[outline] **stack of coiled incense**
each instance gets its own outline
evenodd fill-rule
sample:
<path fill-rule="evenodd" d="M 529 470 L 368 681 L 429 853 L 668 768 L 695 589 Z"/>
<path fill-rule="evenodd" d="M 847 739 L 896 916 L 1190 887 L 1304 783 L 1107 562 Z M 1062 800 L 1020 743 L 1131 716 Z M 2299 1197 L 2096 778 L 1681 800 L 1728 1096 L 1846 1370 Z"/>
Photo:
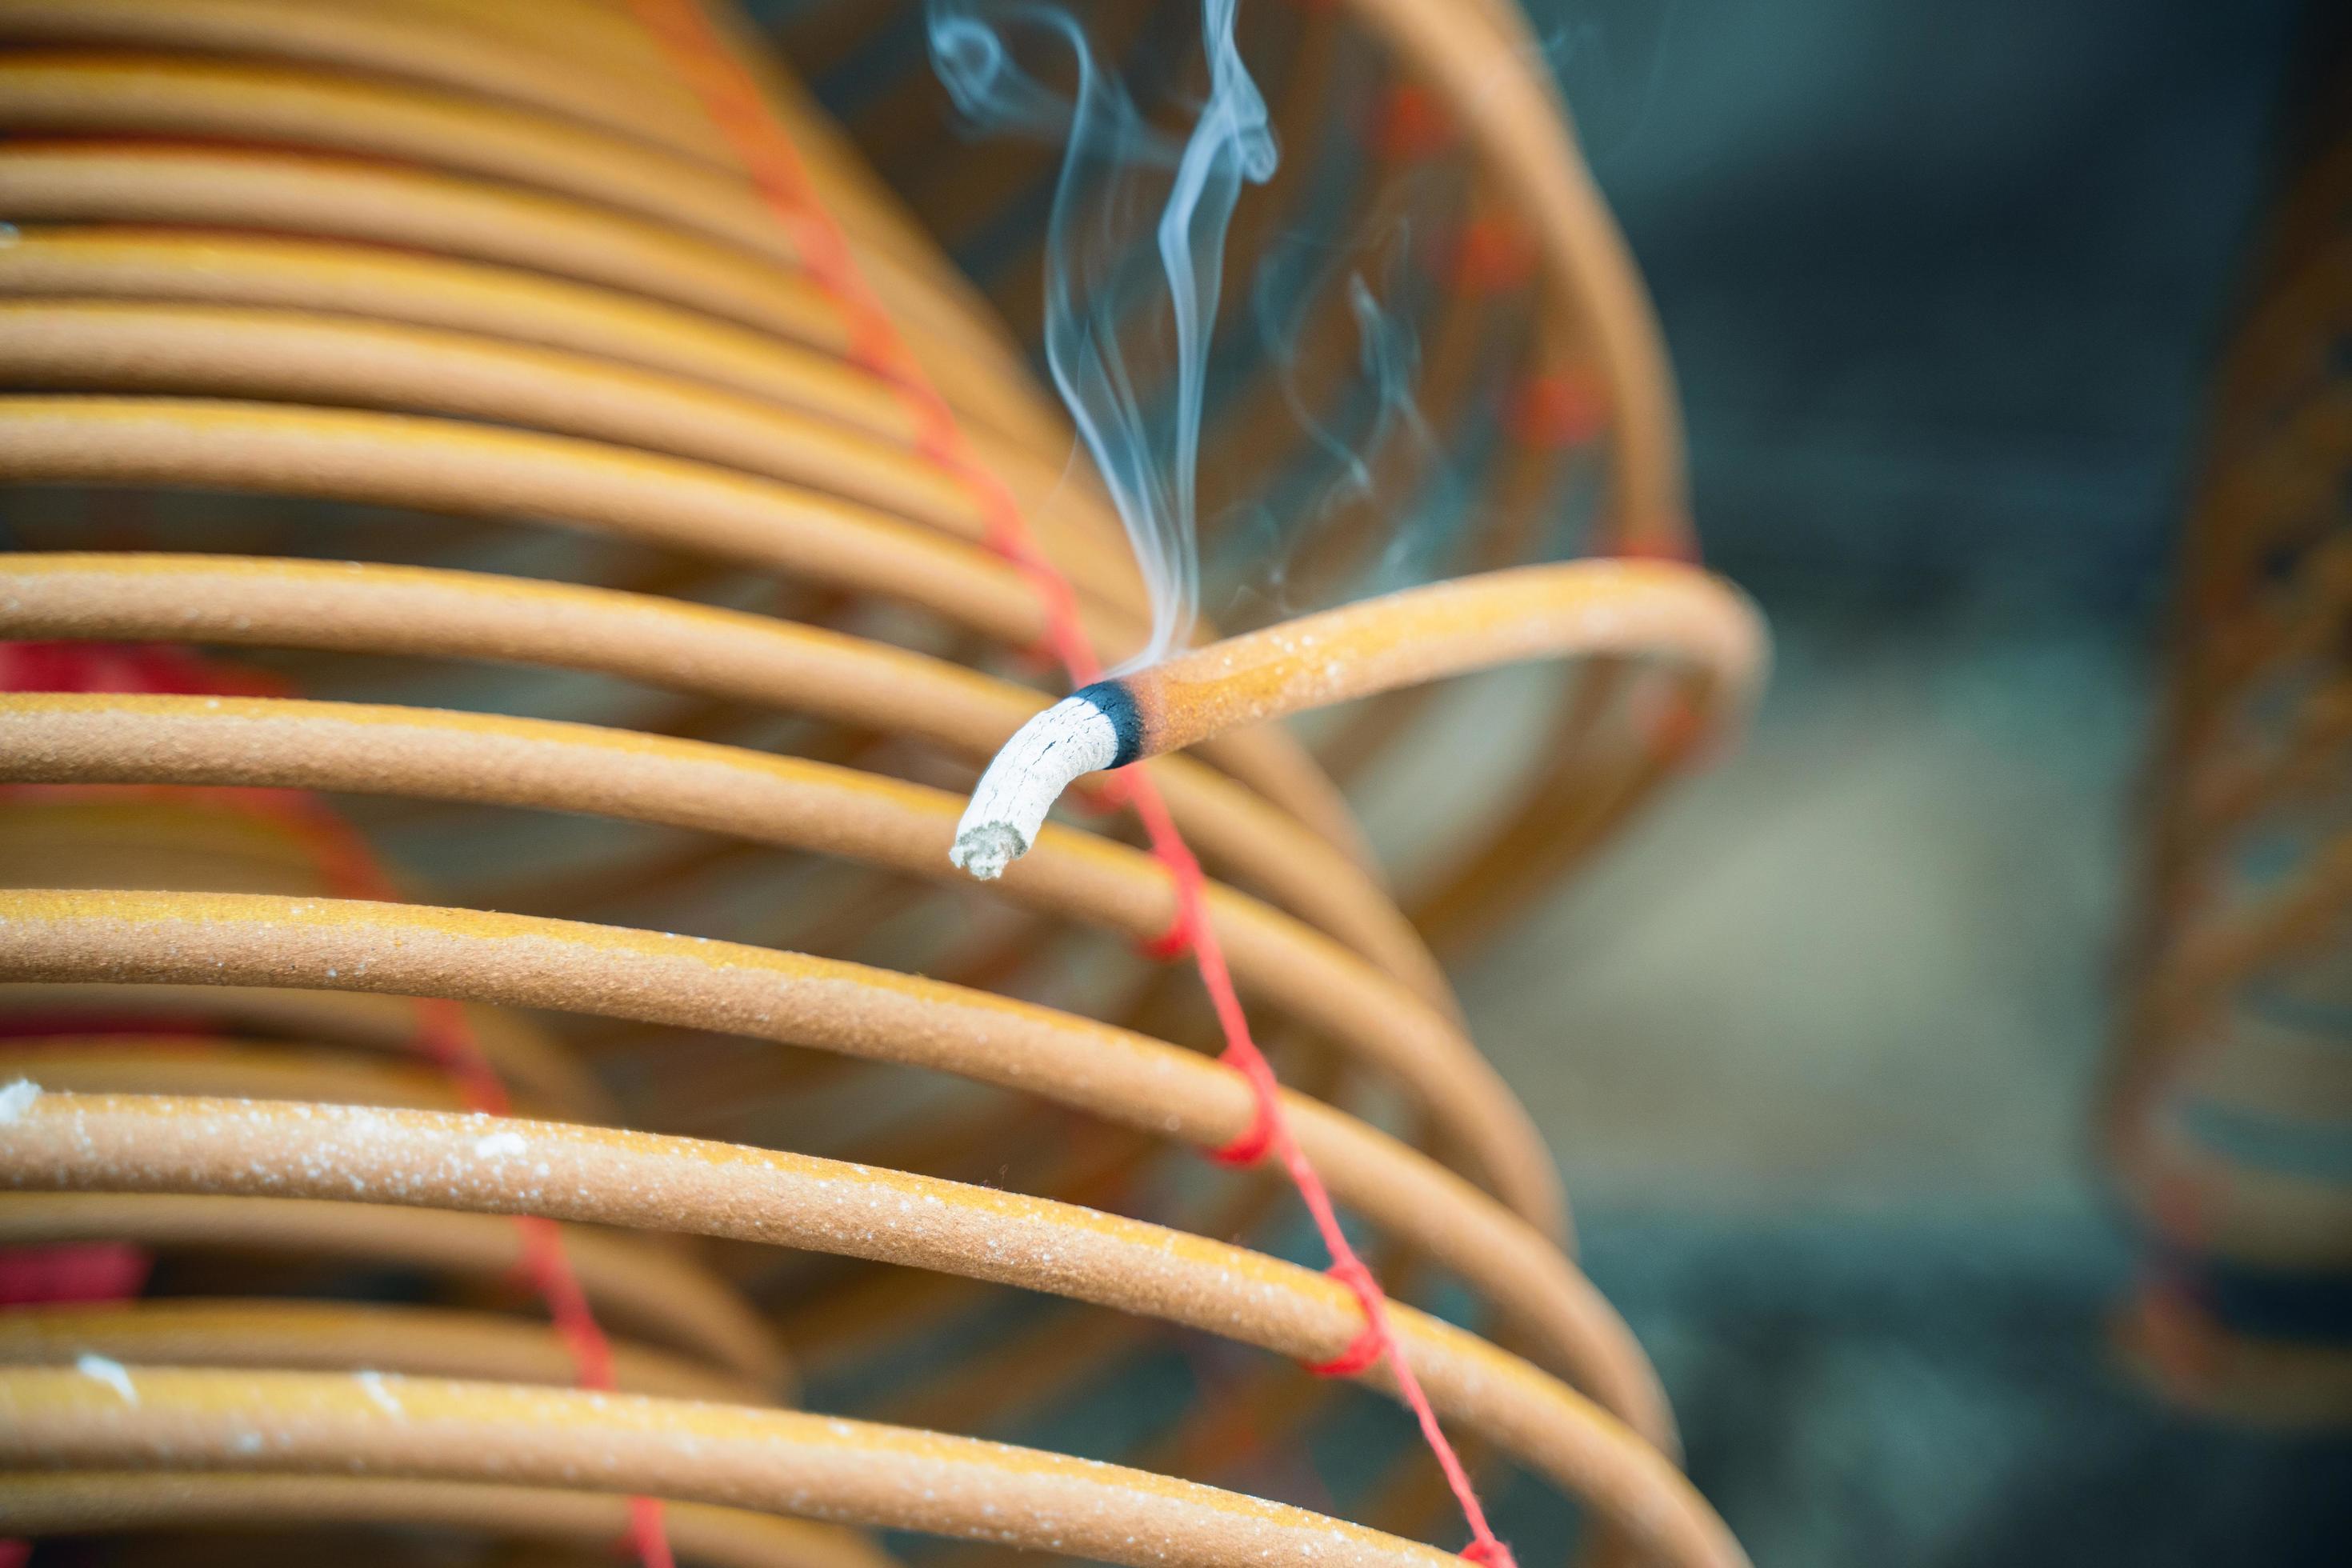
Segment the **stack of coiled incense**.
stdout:
<path fill-rule="evenodd" d="M 2253 300 L 2220 365 L 2202 477 L 2185 536 L 2169 683 L 2149 792 L 2143 899 L 2102 1111 L 2105 1143 L 2148 1239 L 2148 1266 L 2122 1331 L 2144 1367 L 2183 1401 L 2221 1415 L 2290 1425 L 2352 1420 L 2352 1171 L 2344 1159 L 2352 1120 L 2352 532 L 2345 512 L 2352 446 L 2352 136 L 2342 134 L 2342 73 L 2337 73 L 2333 141 L 2323 136 L 2273 215 Z"/>
<path fill-rule="evenodd" d="M 1147 764 L 1153 795 L 1208 874 L 1192 893 L 1104 787 L 993 886 L 963 879 L 946 852 L 977 766 L 1056 694 L 1074 649 L 1117 659 L 1149 624 L 1122 536 L 1013 336 L 773 63 L 684 0 L 472 7 L 436 0 L 1 0 L 0 459 L 12 552 L 2 564 L 0 977 L 10 983 L 0 1056 L 0 1531 L 20 1542 L 97 1536 L 110 1560 L 478 1560 L 509 1548 L 724 1563 L 872 1562 L 866 1525 L 1126 1563 L 1442 1560 L 1462 1524 L 1409 1425 L 1368 1427 L 1328 1483 L 1310 1457 L 1361 1396 L 1301 1362 L 1392 1392 L 1393 1363 L 1359 1357 L 1365 1302 L 1315 1251 L 1282 1184 L 1194 1157 L 1243 1141 L 1268 1109 L 1228 1062 L 1190 963 L 1138 953 L 1197 916 L 1287 1087 L 1278 1111 L 1390 1289 L 1494 1336 L 1392 1304 L 1393 1343 L 1482 1479 L 1523 1472 L 1583 1502 L 1595 1551 L 1671 1563 L 1737 1563 L 1739 1550 L 1675 1468 L 1672 1423 L 1639 1347 L 1572 1264 L 1552 1166 L 1523 1112 L 1468 1042 L 1428 939 L 1463 945 L 1572 859 L 1741 700 L 1758 640 L 1737 596 L 1672 558 L 1570 571 L 1549 652 L 1588 651 L 1508 793 L 1402 912 L 1325 769 L 1283 731 L 1240 728 Z M 1274 78 L 1276 106 L 1375 103 L 1393 137 L 1475 177 L 1425 187 L 1499 274 L 1426 308 L 1458 348 L 1427 362 L 1433 416 L 1507 433 L 1447 572 L 1544 558 L 1571 469 L 1598 487 L 1590 545 L 1683 555 L 1670 409 L 1640 300 L 1514 23 L 1496 7 L 1297 7 L 1295 68 L 1349 60 L 1367 94 Z M 1400 693 L 1324 737 L 1349 758 L 1408 744 L 1423 711 Z M 1329 536 L 1334 583 L 1382 521 L 1367 513 Z"/>

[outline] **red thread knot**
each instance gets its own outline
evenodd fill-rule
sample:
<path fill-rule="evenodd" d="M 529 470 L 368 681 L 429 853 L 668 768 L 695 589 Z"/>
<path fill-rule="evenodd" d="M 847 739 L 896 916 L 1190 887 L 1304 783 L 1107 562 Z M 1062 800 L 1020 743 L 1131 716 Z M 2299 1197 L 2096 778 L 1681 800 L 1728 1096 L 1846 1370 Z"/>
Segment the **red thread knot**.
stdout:
<path fill-rule="evenodd" d="M 1206 918 L 1203 895 L 1203 875 L 1198 861 L 1181 843 L 1169 842 L 1155 846 L 1158 855 L 1170 872 L 1175 908 L 1171 923 L 1163 933 L 1138 944 L 1138 951 L 1148 958 L 1169 962 L 1198 952 L 1202 925 Z"/>
<path fill-rule="evenodd" d="M 1568 371 L 1530 375 L 1518 384 L 1510 400 L 1507 424 L 1515 440 L 1539 450 L 1585 446 L 1598 437 L 1607 423 L 1605 392 L 1591 376 Z"/>
<path fill-rule="evenodd" d="M 1159 962 L 1172 962 L 1189 955 L 1194 950 L 1194 936 L 1191 921 L 1181 912 L 1166 931 L 1157 936 L 1140 941 L 1136 945 L 1136 951 L 1143 957 Z"/>
<path fill-rule="evenodd" d="M 1272 1089 L 1255 1074 L 1233 1060 L 1235 1054 L 1230 1047 L 1220 1058 L 1241 1068 L 1250 1082 L 1254 1098 L 1253 1118 L 1248 1129 L 1229 1142 L 1209 1152 L 1210 1158 L 1219 1163 L 1234 1167 L 1245 1167 L 1256 1164 L 1266 1156 L 1273 1144 L 1276 1121 L 1276 1110 Z"/>
<path fill-rule="evenodd" d="M 1391 1347 L 1381 1304 L 1381 1290 L 1367 1266 L 1352 1254 L 1335 1262 L 1326 1272 L 1344 1284 L 1357 1299 L 1364 1313 L 1364 1322 L 1354 1339 L 1337 1357 L 1307 1365 L 1307 1369 L 1316 1376 L 1334 1378 L 1356 1376 L 1377 1363 Z"/>
<path fill-rule="evenodd" d="M 1483 216 L 1471 221 L 1456 235 L 1447 266 L 1451 283 L 1456 291 L 1474 296 L 1503 293 L 1523 288 L 1534 279 L 1539 262 L 1538 253 L 1525 230 L 1510 218 Z"/>
<path fill-rule="evenodd" d="M 1465 1547 L 1459 1554 L 1463 1559 L 1484 1568 L 1516 1568 L 1516 1561 L 1508 1546 L 1498 1539 L 1488 1536 Z"/>

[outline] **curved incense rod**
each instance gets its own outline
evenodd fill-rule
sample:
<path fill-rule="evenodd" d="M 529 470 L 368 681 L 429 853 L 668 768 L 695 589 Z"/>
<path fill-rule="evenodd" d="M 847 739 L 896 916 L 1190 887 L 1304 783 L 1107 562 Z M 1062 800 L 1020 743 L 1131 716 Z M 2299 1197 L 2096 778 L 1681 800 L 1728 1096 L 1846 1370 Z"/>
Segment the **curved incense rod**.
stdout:
<path fill-rule="evenodd" d="M 47 1095 L 33 1091 L 0 1142 L 0 1182 L 21 1188 L 332 1195 L 382 1204 L 514 1214 L 720 1237 L 883 1261 L 1034 1289 L 1202 1330 L 1302 1361 L 1326 1362 L 1347 1349 L 1360 1330 L 1360 1309 L 1349 1288 L 1330 1277 L 1219 1242 L 1057 1202 L 826 1159 L 642 1133 L 513 1120 L 498 1124 L 521 1146 L 480 1150 L 482 1119 L 441 1113 L 152 1097 Z M 1521 1360 L 1439 1320 L 1397 1303 L 1390 1308 L 1397 1342 L 1440 1413 L 1478 1432 L 1591 1506 L 1657 1560 L 1679 1564 L 1745 1564 L 1744 1555 L 1709 1508 L 1670 1461 L 1587 1400 Z M 1355 1374 L 1358 1381 L 1393 1394 L 1393 1374 L 1385 1362 Z M 619 1484 L 666 1493 L 667 1476 Z"/>
<path fill-rule="evenodd" d="M 284 1475 L 362 1468 L 373 1475 L 621 1490 L 991 1542 L 1139 1568 L 1260 1568 L 1266 1563 L 1362 1564 L 1364 1568 L 1459 1568 L 1452 1554 L 1310 1512 L 1137 1470 L 996 1443 L 798 1413 L 431 1379 L 384 1378 L 372 1389 L 348 1375 L 131 1368 L 125 1373 L 139 1403 L 76 1371 L 0 1371 L 0 1461 L 18 1464 L 209 1468 Z"/>
<path fill-rule="evenodd" d="M 216 1046 L 248 1037 L 316 1043 L 335 1051 L 395 1058 L 407 1066 L 416 1064 L 417 1005 L 413 998 L 353 992 L 297 991 L 270 986 L 117 985 L 100 981 L 68 986 L 26 982 L 13 986 L 5 997 L 20 1013 L 75 1017 L 90 1009 L 104 1014 L 180 1016 L 197 1012 L 226 1034 L 208 1037 Z M 465 1018 L 482 1051 L 518 1102 L 543 1104 L 553 1120 L 611 1123 L 620 1119 L 606 1095 L 579 1063 L 553 1047 L 537 1028 L 515 1015 L 485 1008 L 466 1008 Z M 0 1049 L 26 1048 L 28 1041 Z"/>
<path fill-rule="evenodd" d="M 598 1547 L 625 1537 L 629 1525 L 627 1499 L 618 1495 L 499 1484 L 317 1474 L 277 1475 L 138 1469 L 0 1474 L 0 1521 L 35 1537 L 212 1526 L 240 1530 L 345 1524 L 431 1525 Z M 888 1568 L 893 1561 L 849 1529 L 672 1500 L 664 1508 L 664 1526 L 679 1560 L 709 1568 Z"/>
<path fill-rule="evenodd" d="M 591 72 L 578 58 L 562 65 L 492 30 L 473 27 L 457 36 L 436 26 L 425 9 L 290 6 L 253 0 L 9 0 L 0 7 L 0 35 L 15 44 L 174 47 L 236 55 L 257 54 L 314 65 L 354 67 L 515 103 L 626 133 L 684 154 L 725 166 L 726 142 L 675 94 L 614 91 L 613 79 Z"/>
<path fill-rule="evenodd" d="M 323 1301 L 208 1299 L 147 1299 L 126 1304 L 14 1305 L 0 1313 L 0 1364 L 70 1364 L 85 1353 L 126 1363 L 338 1371 L 368 1366 L 381 1372 L 572 1386 L 578 1373 L 570 1351 L 551 1328 L 477 1311 Z M 749 1405 L 772 1404 L 770 1389 L 649 1346 L 615 1338 L 612 1345 L 614 1387 L 623 1392 Z"/>
<path fill-rule="evenodd" d="M 150 1195 L 80 1192 L 17 1196 L 0 1208 L 0 1246 L 37 1246 L 100 1239 L 162 1248 L 219 1248 L 364 1262 L 498 1280 L 511 1279 L 526 1259 L 514 1226 L 493 1215 L 269 1196 Z M 782 1394 L 793 1386 L 795 1373 L 765 1323 L 709 1271 L 679 1257 L 656 1237 L 566 1229 L 566 1252 L 597 1315 L 751 1385 Z"/>
<path fill-rule="evenodd" d="M 165 1092 L 216 1097 L 298 1100 L 439 1110 L 466 1110 L 463 1089 L 448 1073 L 424 1063 L 395 1063 L 353 1058 L 345 1053 L 194 1034 L 173 1036 L 157 1033 L 47 1037 L 0 1040 L 0 1081 L 24 1076 L 54 1088 L 83 1092 Z M 526 1113 L 569 1121 L 556 1107 L 540 1106 Z"/>
<path fill-rule="evenodd" d="M 975 877 L 991 880 L 1032 846 L 1055 799 L 1078 776 L 1197 744 L 1225 731 L 1407 686 L 1532 658 L 1592 655 L 1654 656 L 1694 665 L 1741 706 L 1761 672 L 1766 636 L 1753 604 L 1729 584 L 1694 567 L 1664 561 L 1599 560 L 1509 569 L 1388 595 L 1229 638 L 1082 689 L 1031 720 L 1000 752 L 979 783 L 959 826 L 950 859 Z"/>
<path fill-rule="evenodd" d="M 0 893 L 0 979 L 126 977 L 462 994 L 507 1005 L 599 1014 L 731 1033 L 951 1072 L 1058 1101 L 1142 1131 L 1215 1147 L 1249 1126 L 1254 1100 L 1239 1073 L 1187 1050 L 1067 1014 L 929 981 L 798 954 L 559 921 L 340 900 L 165 894 Z M 1345 1204 L 1439 1258 L 1538 1336 L 1545 1357 L 1663 1447 L 1674 1442 L 1662 1393 L 1631 1333 L 1585 1278 L 1532 1226 L 1415 1150 L 1306 1097 L 1286 1093 L 1284 1105 L 1300 1143 Z"/>

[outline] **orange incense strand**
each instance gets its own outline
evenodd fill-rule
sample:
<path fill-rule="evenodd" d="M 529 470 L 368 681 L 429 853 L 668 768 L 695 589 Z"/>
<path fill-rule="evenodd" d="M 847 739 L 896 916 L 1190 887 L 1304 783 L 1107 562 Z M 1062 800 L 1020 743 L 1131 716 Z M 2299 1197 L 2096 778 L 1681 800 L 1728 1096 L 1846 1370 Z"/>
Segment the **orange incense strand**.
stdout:
<path fill-rule="evenodd" d="M 1400 592 L 1221 641 L 1133 674 L 1094 683 L 1030 720 L 1001 750 L 976 787 L 960 826 L 952 858 L 977 878 L 990 880 L 1030 847 L 1055 798 L 1083 773 L 1129 763 L 1300 711 L 1512 662 L 1574 655 L 1651 656 L 1680 662 L 1707 680 L 1710 707 L 1721 713 L 1743 707 L 1765 660 L 1761 618 L 1739 591 L 1690 564 L 1659 560 L 1598 560 L 1509 569 Z"/>
<path fill-rule="evenodd" d="M 1074 590 L 1032 540 L 1009 491 L 968 456 L 952 413 L 906 350 L 860 272 L 839 229 L 814 195 L 797 153 L 750 79 L 693 0 L 632 0 L 635 12 L 675 52 L 705 106 L 752 172 L 763 195 L 795 233 L 814 240 L 808 254 L 811 271 L 849 314 L 855 355 L 900 391 L 923 421 L 926 455 L 971 487 L 990 521 L 992 543 L 1035 583 L 1047 611 L 1051 648 L 1076 683 L 1097 679 L 1101 667 L 1078 620 Z M 1355 1290 L 1366 1310 L 1366 1332 L 1394 1368 L 1404 1396 L 1463 1510 L 1474 1537 L 1466 1555 L 1489 1568 L 1514 1568 L 1508 1548 L 1493 1535 L 1474 1489 L 1395 1342 L 1378 1286 L 1340 1230 L 1324 1184 L 1290 1134 L 1272 1069 L 1255 1045 L 1206 911 L 1201 870 L 1148 774 L 1129 779 L 1126 793 L 1147 827 L 1153 851 L 1168 867 L 1177 892 L 1178 913 L 1167 946 L 1192 953 L 1226 1038 L 1225 1058 L 1247 1077 L 1257 1098 L 1257 1129 L 1225 1156 L 1276 1152 L 1313 1215 L 1339 1276 Z"/>
<path fill-rule="evenodd" d="M 1696 568 L 1661 561 L 1594 560 L 1505 570 L 1389 595 L 1220 641 L 1112 681 L 1133 709 L 1133 751 L 1121 763 L 1189 747 L 1229 730 L 1472 671 L 1549 656 L 1657 656 L 1692 666 L 1737 698 L 1752 687 L 1763 659 L 1761 620 L 1740 592 Z"/>

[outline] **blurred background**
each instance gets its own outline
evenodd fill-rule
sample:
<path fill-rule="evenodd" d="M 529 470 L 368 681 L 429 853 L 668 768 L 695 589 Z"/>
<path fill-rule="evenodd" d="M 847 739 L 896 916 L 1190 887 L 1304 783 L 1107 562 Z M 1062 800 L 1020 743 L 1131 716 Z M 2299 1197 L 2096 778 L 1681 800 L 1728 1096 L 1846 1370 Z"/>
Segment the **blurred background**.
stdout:
<path fill-rule="evenodd" d="M 1776 631 L 1776 676 L 1748 745 L 1664 805 L 1463 978 L 1475 1035 L 1537 1111 L 1580 1200 L 1589 1268 L 1657 1356 L 1689 1437 L 1694 1475 L 1761 1564 L 2342 1563 L 2352 1550 L 2352 1444 L 2206 1423 L 2152 1397 L 2108 1347 L 2136 1255 L 2092 1152 L 2088 1097 L 2116 1014 L 2115 963 L 2135 878 L 2136 779 L 2147 756 L 2176 542 L 2196 469 L 2208 379 L 2254 271 L 2263 217 L 2345 27 L 2288 0 L 2224 5 L 2132 0 L 1765 0 L 1706 5 L 1531 0 L 1595 168 L 1658 302 L 1688 415 L 1696 514 L 1711 562 L 1759 596 Z"/>

